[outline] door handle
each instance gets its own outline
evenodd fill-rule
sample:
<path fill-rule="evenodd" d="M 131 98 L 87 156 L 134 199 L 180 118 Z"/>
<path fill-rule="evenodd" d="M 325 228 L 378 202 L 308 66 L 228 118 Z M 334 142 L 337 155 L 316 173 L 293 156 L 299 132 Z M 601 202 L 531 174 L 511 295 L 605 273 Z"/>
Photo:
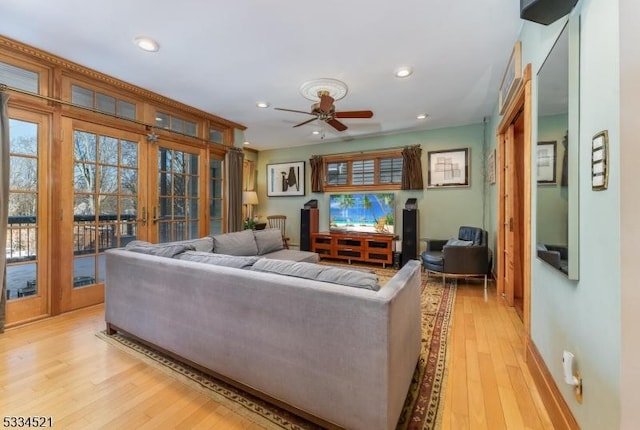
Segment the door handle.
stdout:
<path fill-rule="evenodd" d="M 157 207 L 153 207 L 153 216 L 152 220 L 153 224 L 156 224 L 159 220 L 160 218 L 157 217 Z"/>
<path fill-rule="evenodd" d="M 146 207 L 143 207 L 142 210 L 142 218 L 138 219 L 136 220 L 141 223 L 142 226 L 145 226 L 147 221 Z"/>
<path fill-rule="evenodd" d="M 513 226 L 514 222 L 513 221 L 513 217 L 511 217 L 509 221 L 509 231 L 512 232 L 513 232 Z"/>

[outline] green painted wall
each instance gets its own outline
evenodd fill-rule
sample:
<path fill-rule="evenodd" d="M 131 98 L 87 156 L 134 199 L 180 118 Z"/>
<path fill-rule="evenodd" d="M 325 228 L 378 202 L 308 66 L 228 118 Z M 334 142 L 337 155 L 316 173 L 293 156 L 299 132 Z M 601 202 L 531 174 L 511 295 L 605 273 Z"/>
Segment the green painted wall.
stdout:
<path fill-rule="evenodd" d="M 572 281 L 536 258 L 532 259 L 531 316 L 531 337 L 581 428 L 586 429 L 620 429 L 620 360 L 621 317 L 620 240 L 619 122 L 619 51 L 618 0 L 580 0 L 571 16 L 580 15 L 581 24 L 580 57 L 579 147 L 579 221 L 579 235 L 580 281 Z M 533 113 L 537 110 L 536 74 L 562 27 L 564 19 L 549 26 L 544 26 L 525 21 L 520 36 L 523 53 L 523 64 L 531 63 L 533 72 Z M 597 192 L 591 190 L 590 149 L 592 136 L 602 130 L 608 130 L 610 138 L 610 170 L 608 190 Z M 584 399 L 581 405 L 575 400 L 571 387 L 564 383 L 562 373 L 562 350 L 569 350 L 576 355 L 576 368 L 581 372 L 584 382 Z M 489 192 L 493 214 L 498 206 L 494 189 Z M 532 207 L 536 207 L 537 187 L 532 183 Z M 538 141 L 536 120 L 534 115 L 532 140 Z M 532 237 L 536 237 L 536 212 L 532 216 Z M 490 126 L 495 127 L 499 119 L 495 117 Z M 489 146 L 495 148 L 495 136 Z M 532 169 L 535 158 L 532 153 Z"/>
<path fill-rule="evenodd" d="M 256 212 L 263 218 L 270 214 L 284 214 L 288 216 L 287 231 L 293 245 L 299 245 L 299 228 L 300 210 L 305 202 L 311 199 L 317 199 L 320 212 L 320 230 L 327 230 L 329 225 L 328 210 L 329 193 L 310 193 L 310 169 L 308 161 L 311 156 L 387 149 L 419 144 L 422 149 L 423 173 L 426 187 L 427 169 L 427 151 L 470 147 L 471 166 L 470 171 L 471 180 L 470 187 L 441 189 L 425 189 L 421 191 L 396 191 L 396 232 L 401 236 L 402 228 L 402 209 L 407 198 L 417 198 L 419 206 L 419 216 L 420 220 L 419 237 L 446 238 L 456 236 L 460 225 L 482 226 L 484 207 L 484 159 L 483 148 L 484 132 L 482 124 L 357 139 L 346 142 L 324 142 L 314 145 L 259 152 L 257 167 L 259 205 Z M 266 164 L 305 160 L 306 195 L 302 197 L 266 197 Z"/>

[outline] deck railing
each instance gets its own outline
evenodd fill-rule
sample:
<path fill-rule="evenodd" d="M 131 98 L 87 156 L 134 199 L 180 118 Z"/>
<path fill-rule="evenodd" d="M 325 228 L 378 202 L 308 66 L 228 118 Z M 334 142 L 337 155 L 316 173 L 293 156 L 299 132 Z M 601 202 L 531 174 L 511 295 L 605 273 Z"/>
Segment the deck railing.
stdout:
<path fill-rule="evenodd" d="M 137 235 L 136 215 L 101 215 L 97 217 L 97 224 L 95 215 L 74 215 L 74 254 L 84 254 L 96 252 L 96 247 L 100 252 L 113 247 L 123 246 Z M 36 216 L 9 216 L 6 249 L 6 257 L 8 263 L 22 262 L 35 260 L 37 255 L 37 238 L 38 230 L 36 226 L 37 220 Z"/>

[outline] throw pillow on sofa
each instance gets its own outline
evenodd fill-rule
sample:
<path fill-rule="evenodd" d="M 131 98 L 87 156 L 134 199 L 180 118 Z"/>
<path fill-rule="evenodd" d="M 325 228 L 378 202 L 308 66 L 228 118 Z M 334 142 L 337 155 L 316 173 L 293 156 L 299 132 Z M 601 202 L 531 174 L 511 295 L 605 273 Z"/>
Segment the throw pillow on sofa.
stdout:
<path fill-rule="evenodd" d="M 254 256 L 258 254 L 258 250 L 255 238 L 252 230 L 244 230 L 242 231 L 217 235 L 213 236 L 213 252 L 215 253 L 239 256 Z"/>
<path fill-rule="evenodd" d="M 257 247 L 258 251 L 258 255 L 262 255 L 284 249 L 283 243 L 282 236 L 280 229 L 274 228 L 269 228 L 262 230 L 257 230 L 253 232 L 254 234 Z"/>
<path fill-rule="evenodd" d="M 335 267 L 319 265 L 314 263 L 296 262 L 263 258 L 259 260 L 253 265 L 251 269 L 257 271 L 273 273 L 320 281 L 354 287 L 378 291 L 380 287 L 377 276 L 373 273 L 355 270 L 344 269 Z"/>
<path fill-rule="evenodd" d="M 142 241 L 133 241 L 124 248 L 129 251 L 158 256 L 172 258 L 186 251 L 191 251 L 195 250 L 194 245 L 169 243 L 165 244 L 153 244 Z"/>
<path fill-rule="evenodd" d="M 257 261 L 262 257 L 255 256 L 234 256 L 205 252 L 191 251 L 187 251 L 175 257 L 178 259 L 220 266 L 232 267 L 233 268 L 248 269 Z"/>
<path fill-rule="evenodd" d="M 474 242 L 472 241 L 463 240 L 457 239 L 449 239 L 445 245 L 446 246 L 472 246 Z"/>

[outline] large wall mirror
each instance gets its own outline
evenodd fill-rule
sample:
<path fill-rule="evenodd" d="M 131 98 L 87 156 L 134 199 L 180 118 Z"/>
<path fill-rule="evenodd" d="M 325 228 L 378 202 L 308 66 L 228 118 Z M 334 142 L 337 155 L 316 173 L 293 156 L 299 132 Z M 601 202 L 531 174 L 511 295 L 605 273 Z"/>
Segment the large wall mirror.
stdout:
<path fill-rule="evenodd" d="M 579 82 L 579 16 L 574 16 L 567 22 L 537 74 L 538 89 L 537 138 L 536 156 L 537 168 L 536 240 L 538 257 L 571 279 L 577 280 L 579 276 L 578 263 L 578 184 Z"/>

